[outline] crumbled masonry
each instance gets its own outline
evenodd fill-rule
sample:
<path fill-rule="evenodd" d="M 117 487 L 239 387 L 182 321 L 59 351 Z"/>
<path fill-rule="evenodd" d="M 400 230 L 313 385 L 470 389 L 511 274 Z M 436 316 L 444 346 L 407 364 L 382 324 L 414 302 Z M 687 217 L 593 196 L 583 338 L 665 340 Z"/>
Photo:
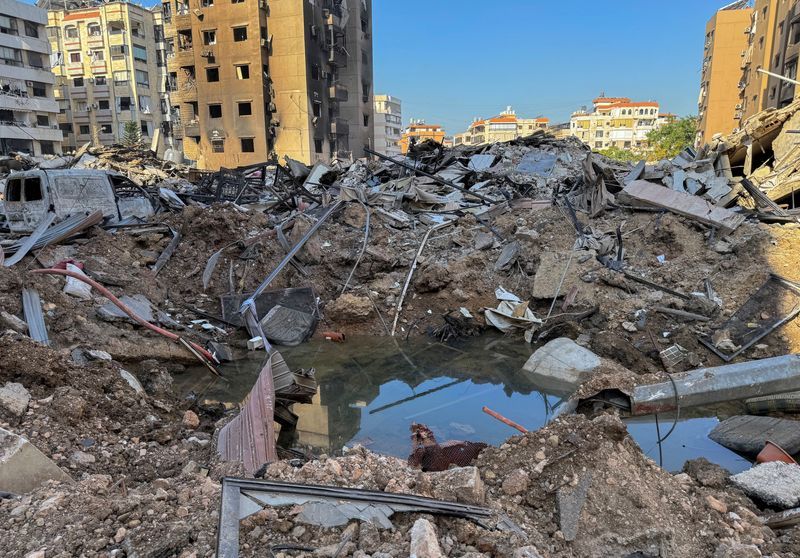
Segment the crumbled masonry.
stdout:
<path fill-rule="evenodd" d="M 795 475 L 772 475 L 775 464 L 760 465 L 735 477 L 704 459 L 687 462 L 682 473 L 669 473 L 647 457 L 628 433 L 619 408 L 601 405 L 597 394 L 631 393 L 638 385 L 672 385 L 669 374 L 728 364 L 800 353 L 800 329 L 793 295 L 800 291 L 800 225 L 790 182 L 800 155 L 789 143 L 800 118 L 800 103 L 754 116 L 742 132 L 667 160 L 628 165 L 602 157 L 574 138 L 558 140 L 542 132 L 509 143 L 451 149 L 426 141 L 405 156 L 306 166 L 290 159 L 213 173 L 160 161 L 147 151 L 93 147 L 74 160 L 44 162 L 20 156 L 0 162 L 0 170 L 88 169 L 123 177 L 115 194 L 144 197 L 154 214 L 117 223 L 57 219 L 36 242 L 0 229 L 5 265 L 0 265 L 0 430 L 17 455 L 26 443 L 41 475 L 10 475 L 18 491 L 0 487 L 0 554 L 12 556 L 209 557 L 216 553 L 222 477 L 240 477 L 406 494 L 489 508 L 493 516 L 481 522 L 446 514 L 394 513 L 391 528 L 351 518 L 331 528 L 305 521 L 300 506 L 266 506 L 241 521 L 239 556 L 469 557 L 746 556 L 800 557 L 800 523 L 764 523 L 780 509 L 796 505 Z M 274 385 L 270 409 L 254 400 L 246 413 L 177 393 L 172 379 L 189 367 L 207 366 L 210 379 L 223 362 L 316 337 L 344 343 L 356 335 L 381 335 L 390 343 L 425 334 L 443 343 L 490 331 L 539 349 L 520 373 L 552 382 L 560 394 L 585 398 L 577 413 L 561 413 L 540 430 L 510 436 L 500 447 L 440 438 L 422 424 L 413 424 L 408 461 L 349 446 L 325 456 L 286 442 L 297 419 L 291 407 L 315 395 L 314 370 L 297 370 L 289 360 L 257 388 Z M 795 420 L 797 394 L 762 393 L 721 417 L 763 414 L 778 429 Z M 752 458 L 762 439 L 735 431 L 732 420 L 725 433 Z M 14 456 L 0 443 L 0 480 Z M 45 269 L 69 270 L 93 282 L 70 281 Z M 247 421 L 266 416 L 266 422 L 253 439 Z M 249 453 L 248 444 L 272 438 L 278 443 Z M 780 440 L 796 452 L 792 431 L 783 429 Z M 218 452 L 221 431 L 230 451 Z"/>

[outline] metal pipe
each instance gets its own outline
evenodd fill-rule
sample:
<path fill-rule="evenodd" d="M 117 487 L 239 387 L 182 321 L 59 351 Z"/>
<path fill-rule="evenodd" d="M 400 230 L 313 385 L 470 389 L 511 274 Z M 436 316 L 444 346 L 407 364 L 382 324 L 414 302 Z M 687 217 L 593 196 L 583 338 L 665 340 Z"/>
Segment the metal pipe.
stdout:
<path fill-rule="evenodd" d="M 469 195 L 480 199 L 488 205 L 492 205 L 499 202 L 481 194 L 469 190 L 450 181 L 415 167 L 404 162 L 395 160 L 392 158 L 374 151 L 368 148 L 364 148 L 365 152 L 409 170 L 432 179 L 439 183 L 450 187 L 460 191 L 466 195 Z"/>
<path fill-rule="evenodd" d="M 795 80 L 763 69 L 758 67 L 757 71 L 770 76 L 796 85 L 800 85 L 800 81 Z"/>
<path fill-rule="evenodd" d="M 782 356 L 708 368 L 704 368 L 673 375 L 674 384 L 670 381 L 634 387 L 631 397 L 631 414 L 635 416 L 673 411 L 680 408 L 704 405 L 800 390 L 800 354 L 792 354 Z"/>
<path fill-rule="evenodd" d="M 492 417 L 524 434 L 528 434 L 528 430 L 522 426 L 487 407 L 483 405 L 482 411 Z"/>

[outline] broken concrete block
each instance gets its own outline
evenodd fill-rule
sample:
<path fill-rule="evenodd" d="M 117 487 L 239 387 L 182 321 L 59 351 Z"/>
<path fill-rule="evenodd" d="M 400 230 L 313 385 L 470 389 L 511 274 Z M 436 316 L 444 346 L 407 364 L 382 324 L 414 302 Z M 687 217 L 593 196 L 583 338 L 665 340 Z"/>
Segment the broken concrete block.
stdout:
<path fill-rule="evenodd" d="M 0 323 L 4 326 L 13 330 L 19 333 L 26 333 L 28 329 L 26 322 L 18 317 L 3 310 L 0 310 Z"/>
<path fill-rule="evenodd" d="M 32 491 L 48 480 L 54 480 L 62 482 L 72 482 L 72 479 L 51 460 L 41 452 L 26 439 L 11 432 L 0 428 L 0 491 L 16 494 L 22 494 Z"/>
<path fill-rule="evenodd" d="M 761 501 L 767 505 L 785 509 L 800 506 L 800 466 L 781 462 L 770 462 L 757 465 L 748 470 L 731 477 L 731 481 L 745 492 L 750 497 Z"/>
<path fill-rule="evenodd" d="M 718 546 L 714 553 L 713 558 L 760 558 L 762 554 L 756 545 L 731 542 L 732 543 L 723 543 Z"/>
<path fill-rule="evenodd" d="M 589 379 L 594 371 L 600 367 L 602 360 L 598 355 L 567 338 L 562 337 L 550 341 L 535 351 L 523 366 L 523 370 L 529 374 L 538 386 L 548 391 L 567 394 L 574 392 L 581 384 Z"/>
<path fill-rule="evenodd" d="M 520 243 L 515 241 L 506 245 L 503 249 L 495 264 L 494 269 L 496 271 L 508 271 L 516 261 L 520 252 Z"/>
<path fill-rule="evenodd" d="M 480 232 L 475 235 L 474 242 L 475 249 L 480 250 L 487 250 L 491 248 L 494 244 L 494 237 L 491 233 Z"/>
<path fill-rule="evenodd" d="M 746 455 L 755 456 L 763 449 L 767 440 L 778 445 L 791 455 L 800 454 L 800 431 L 797 427 L 797 421 L 772 417 L 745 415 L 737 415 L 726 419 L 718 424 L 709 434 L 709 438 L 719 444 L 733 451 Z"/>
<path fill-rule="evenodd" d="M 518 548 L 515 550 L 512 558 L 542 558 L 541 554 L 537 550 L 534 546 L 526 546 L 524 547 Z"/>
<path fill-rule="evenodd" d="M 426 519 L 420 518 L 414 524 L 411 530 L 410 536 L 410 540 L 409 558 L 443 558 L 443 554 L 438 541 L 435 529 L 432 523 Z"/>
<path fill-rule="evenodd" d="M 503 480 L 501 488 L 505 494 L 512 496 L 525 492 L 527 490 L 529 482 L 529 474 L 522 468 L 511 471 Z"/>
<path fill-rule="evenodd" d="M 0 388 L 0 410 L 4 411 L 16 417 L 22 416 L 26 411 L 31 398 L 30 394 L 22 384 L 9 382 Z"/>
<path fill-rule="evenodd" d="M 485 485 L 476 466 L 454 468 L 439 472 L 428 473 L 433 487 L 433 496 L 438 499 L 461 502 L 466 504 L 481 505 L 485 503 Z"/>
<path fill-rule="evenodd" d="M 591 482 L 591 476 L 588 472 L 574 488 L 561 487 L 556 494 L 556 499 L 559 517 L 559 523 L 560 529 L 566 541 L 573 541 L 577 537 L 580 518 L 582 509 L 586 499 Z"/>
<path fill-rule="evenodd" d="M 373 311 L 373 307 L 372 303 L 368 297 L 361 297 L 349 293 L 345 293 L 329 304 L 325 309 L 328 318 L 335 322 L 342 322 L 359 321 L 369 316 Z"/>

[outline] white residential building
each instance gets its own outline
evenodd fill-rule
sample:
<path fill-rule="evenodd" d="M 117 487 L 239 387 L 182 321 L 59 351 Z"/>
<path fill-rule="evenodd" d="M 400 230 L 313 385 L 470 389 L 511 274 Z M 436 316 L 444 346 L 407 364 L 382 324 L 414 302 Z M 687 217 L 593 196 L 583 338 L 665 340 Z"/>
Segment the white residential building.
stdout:
<path fill-rule="evenodd" d="M 46 34 L 47 12 L 33 5 L 13 0 L 0 0 L 0 155 L 12 152 L 24 152 L 32 155 L 61 154 L 62 133 L 59 129 L 57 119 L 59 108 L 54 98 L 53 87 L 55 78 L 51 70 L 50 49 Z"/>
<path fill-rule="evenodd" d="M 400 155 L 401 151 L 400 142 L 402 134 L 402 104 L 401 100 L 390 95 L 374 95 L 374 132 L 375 150 L 380 153 L 390 156 Z"/>

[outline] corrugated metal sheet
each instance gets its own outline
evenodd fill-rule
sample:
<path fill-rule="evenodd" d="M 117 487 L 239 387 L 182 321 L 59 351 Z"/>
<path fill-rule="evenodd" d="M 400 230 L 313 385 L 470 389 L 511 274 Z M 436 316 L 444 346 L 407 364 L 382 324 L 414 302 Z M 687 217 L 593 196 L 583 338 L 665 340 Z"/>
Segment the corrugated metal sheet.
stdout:
<path fill-rule="evenodd" d="M 36 290 L 27 288 L 23 288 L 22 294 L 24 315 L 28 326 L 30 337 L 36 341 L 49 346 L 50 342 L 43 316 L 40 297 Z"/>
<path fill-rule="evenodd" d="M 274 422 L 274 396 L 273 366 L 279 366 L 284 360 L 276 350 L 268 357 L 254 386 L 244 401 L 239 415 L 220 430 L 217 451 L 225 460 L 242 462 L 247 473 L 252 476 L 263 464 L 277 461 L 277 455 Z"/>

